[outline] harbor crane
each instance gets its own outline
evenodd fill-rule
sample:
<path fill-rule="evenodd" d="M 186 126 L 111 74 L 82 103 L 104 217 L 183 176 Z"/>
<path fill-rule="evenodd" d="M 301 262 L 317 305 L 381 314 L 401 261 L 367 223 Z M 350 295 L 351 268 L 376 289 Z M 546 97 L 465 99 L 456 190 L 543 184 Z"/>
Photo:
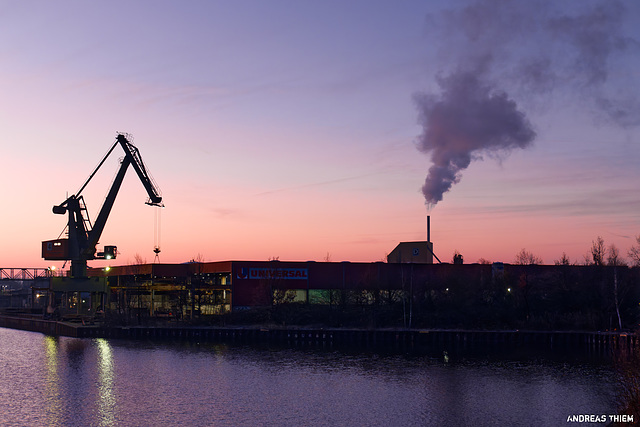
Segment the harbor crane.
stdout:
<path fill-rule="evenodd" d="M 70 196 L 60 204 L 53 206 L 53 213 L 61 215 L 68 214 L 68 221 L 66 226 L 67 238 L 61 238 L 42 242 L 42 257 L 46 260 L 58 260 L 71 261 L 71 276 L 78 278 L 87 277 L 87 261 L 97 259 L 114 259 L 117 255 L 117 247 L 112 245 L 105 245 L 103 251 L 97 252 L 96 246 L 104 229 L 108 217 L 129 166 L 133 166 L 149 197 L 145 204 L 153 206 L 163 207 L 160 191 L 148 172 L 143 162 L 138 149 L 131 143 L 131 135 L 123 133 L 118 133 L 115 141 L 102 160 L 77 193 Z M 113 152 L 117 145 L 121 146 L 125 154 L 118 171 L 95 222 L 91 223 L 83 197 L 81 193 L 109 156 Z"/>

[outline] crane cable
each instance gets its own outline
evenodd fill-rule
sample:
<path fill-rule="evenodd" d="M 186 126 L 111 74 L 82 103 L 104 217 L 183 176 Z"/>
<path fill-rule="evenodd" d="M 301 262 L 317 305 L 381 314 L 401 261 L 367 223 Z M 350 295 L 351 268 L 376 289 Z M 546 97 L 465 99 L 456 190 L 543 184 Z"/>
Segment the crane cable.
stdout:
<path fill-rule="evenodd" d="M 161 207 L 157 206 L 154 210 L 154 249 L 155 257 L 154 262 L 160 262 L 159 258 L 159 254 L 161 251 L 160 247 L 161 239 Z"/>

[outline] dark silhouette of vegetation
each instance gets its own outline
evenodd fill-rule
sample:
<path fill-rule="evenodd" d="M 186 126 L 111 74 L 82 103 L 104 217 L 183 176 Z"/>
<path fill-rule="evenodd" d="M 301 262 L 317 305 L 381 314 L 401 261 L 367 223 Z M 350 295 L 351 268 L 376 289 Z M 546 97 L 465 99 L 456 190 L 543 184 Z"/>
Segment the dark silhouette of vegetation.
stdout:
<path fill-rule="evenodd" d="M 557 265 L 572 265 L 572 264 L 569 258 L 565 252 L 563 252 L 561 258 L 554 261 L 554 264 Z"/>
<path fill-rule="evenodd" d="M 614 363 L 618 376 L 618 401 L 619 401 L 618 414 L 631 415 L 635 421 L 640 420 L 640 350 L 637 349 L 633 350 L 624 347 L 618 349 L 614 356 Z M 628 423 L 613 423 L 612 426 L 623 425 L 628 425 Z"/>
<path fill-rule="evenodd" d="M 636 243 L 632 246 L 628 252 L 628 255 L 631 260 L 632 265 L 636 267 L 640 267 L 640 235 L 639 235 L 637 236 L 636 237 Z"/>
<path fill-rule="evenodd" d="M 606 256 L 606 248 L 602 237 L 598 236 L 596 240 L 592 242 L 592 246 L 590 250 L 591 254 L 592 260 L 593 265 L 600 266 L 604 265 L 604 261 Z"/>
<path fill-rule="evenodd" d="M 640 269 L 625 266 L 525 265 L 505 265 L 503 272 L 490 265 L 455 265 L 447 264 L 422 270 L 404 265 L 404 289 L 399 282 L 392 294 L 389 290 L 389 285 L 383 281 L 371 282 L 369 290 L 341 290 L 339 303 L 321 303 L 289 302 L 279 298 L 272 307 L 226 314 L 226 323 L 248 324 L 261 321 L 282 326 L 310 326 L 376 328 L 388 327 L 546 330 L 634 330 L 639 321 L 637 303 L 639 297 Z M 615 282 L 618 290 L 616 299 Z"/>
<path fill-rule="evenodd" d="M 537 256 L 523 248 L 516 256 L 515 259 L 514 264 L 521 265 L 533 265 L 544 264 L 541 258 Z"/>

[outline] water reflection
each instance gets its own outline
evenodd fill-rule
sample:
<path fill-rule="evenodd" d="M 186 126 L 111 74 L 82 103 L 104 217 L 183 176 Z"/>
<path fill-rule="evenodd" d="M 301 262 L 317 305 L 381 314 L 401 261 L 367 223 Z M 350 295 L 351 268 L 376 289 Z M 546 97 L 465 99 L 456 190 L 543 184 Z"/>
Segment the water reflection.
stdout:
<path fill-rule="evenodd" d="M 45 388 L 46 416 L 48 425 L 58 425 L 62 422 L 60 418 L 61 408 L 58 369 L 58 338 L 50 336 L 45 336 L 44 341 L 46 361 L 46 377 Z"/>
<path fill-rule="evenodd" d="M 98 409 L 100 424 L 102 426 L 110 426 L 115 424 L 115 419 L 114 415 L 115 407 L 115 400 L 113 388 L 114 378 L 113 361 L 112 350 L 107 340 L 99 338 L 95 340 L 98 350 L 98 358 L 99 396 Z"/>

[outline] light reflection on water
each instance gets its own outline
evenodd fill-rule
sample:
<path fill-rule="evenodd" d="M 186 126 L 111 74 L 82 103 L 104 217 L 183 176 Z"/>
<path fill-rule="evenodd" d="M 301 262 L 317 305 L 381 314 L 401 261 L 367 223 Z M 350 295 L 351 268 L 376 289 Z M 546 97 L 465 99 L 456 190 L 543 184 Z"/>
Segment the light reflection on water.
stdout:
<path fill-rule="evenodd" d="M 110 426 L 115 424 L 115 418 L 116 403 L 113 391 L 113 383 L 114 377 L 113 372 L 112 353 L 111 348 L 107 340 L 100 338 L 95 340 L 97 346 L 98 352 L 99 386 L 98 384 L 99 394 L 99 418 L 101 426 Z"/>
<path fill-rule="evenodd" d="M 45 398 L 46 404 L 45 406 L 47 425 L 59 425 L 61 421 L 59 417 L 61 409 L 58 374 L 58 342 L 57 338 L 50 336 L 44 336 L 43 342 L 45 346 L 46 362 L 46 379 L 45 386 L 46 394 Z"/>
<path fill-rule="evenodd" d="M 203 426 L 271 425 L 418 426 L 566 425 L 567 416 L 573 414 L 615 414 L 615 381 L 611 368 L 605 364 L 563 361 L 468 359 L 454 356 L 448 365 L 439 358 L 422 355 L 401 355 L 313 349 L 281 349 L 217 344 L 173 343 L 95 339 L 54 338 L 35 333 L 0 328 L 0 364 L 3 368 L 0 396 L 1 425 L 104 426 L 173 424 Z"/>

